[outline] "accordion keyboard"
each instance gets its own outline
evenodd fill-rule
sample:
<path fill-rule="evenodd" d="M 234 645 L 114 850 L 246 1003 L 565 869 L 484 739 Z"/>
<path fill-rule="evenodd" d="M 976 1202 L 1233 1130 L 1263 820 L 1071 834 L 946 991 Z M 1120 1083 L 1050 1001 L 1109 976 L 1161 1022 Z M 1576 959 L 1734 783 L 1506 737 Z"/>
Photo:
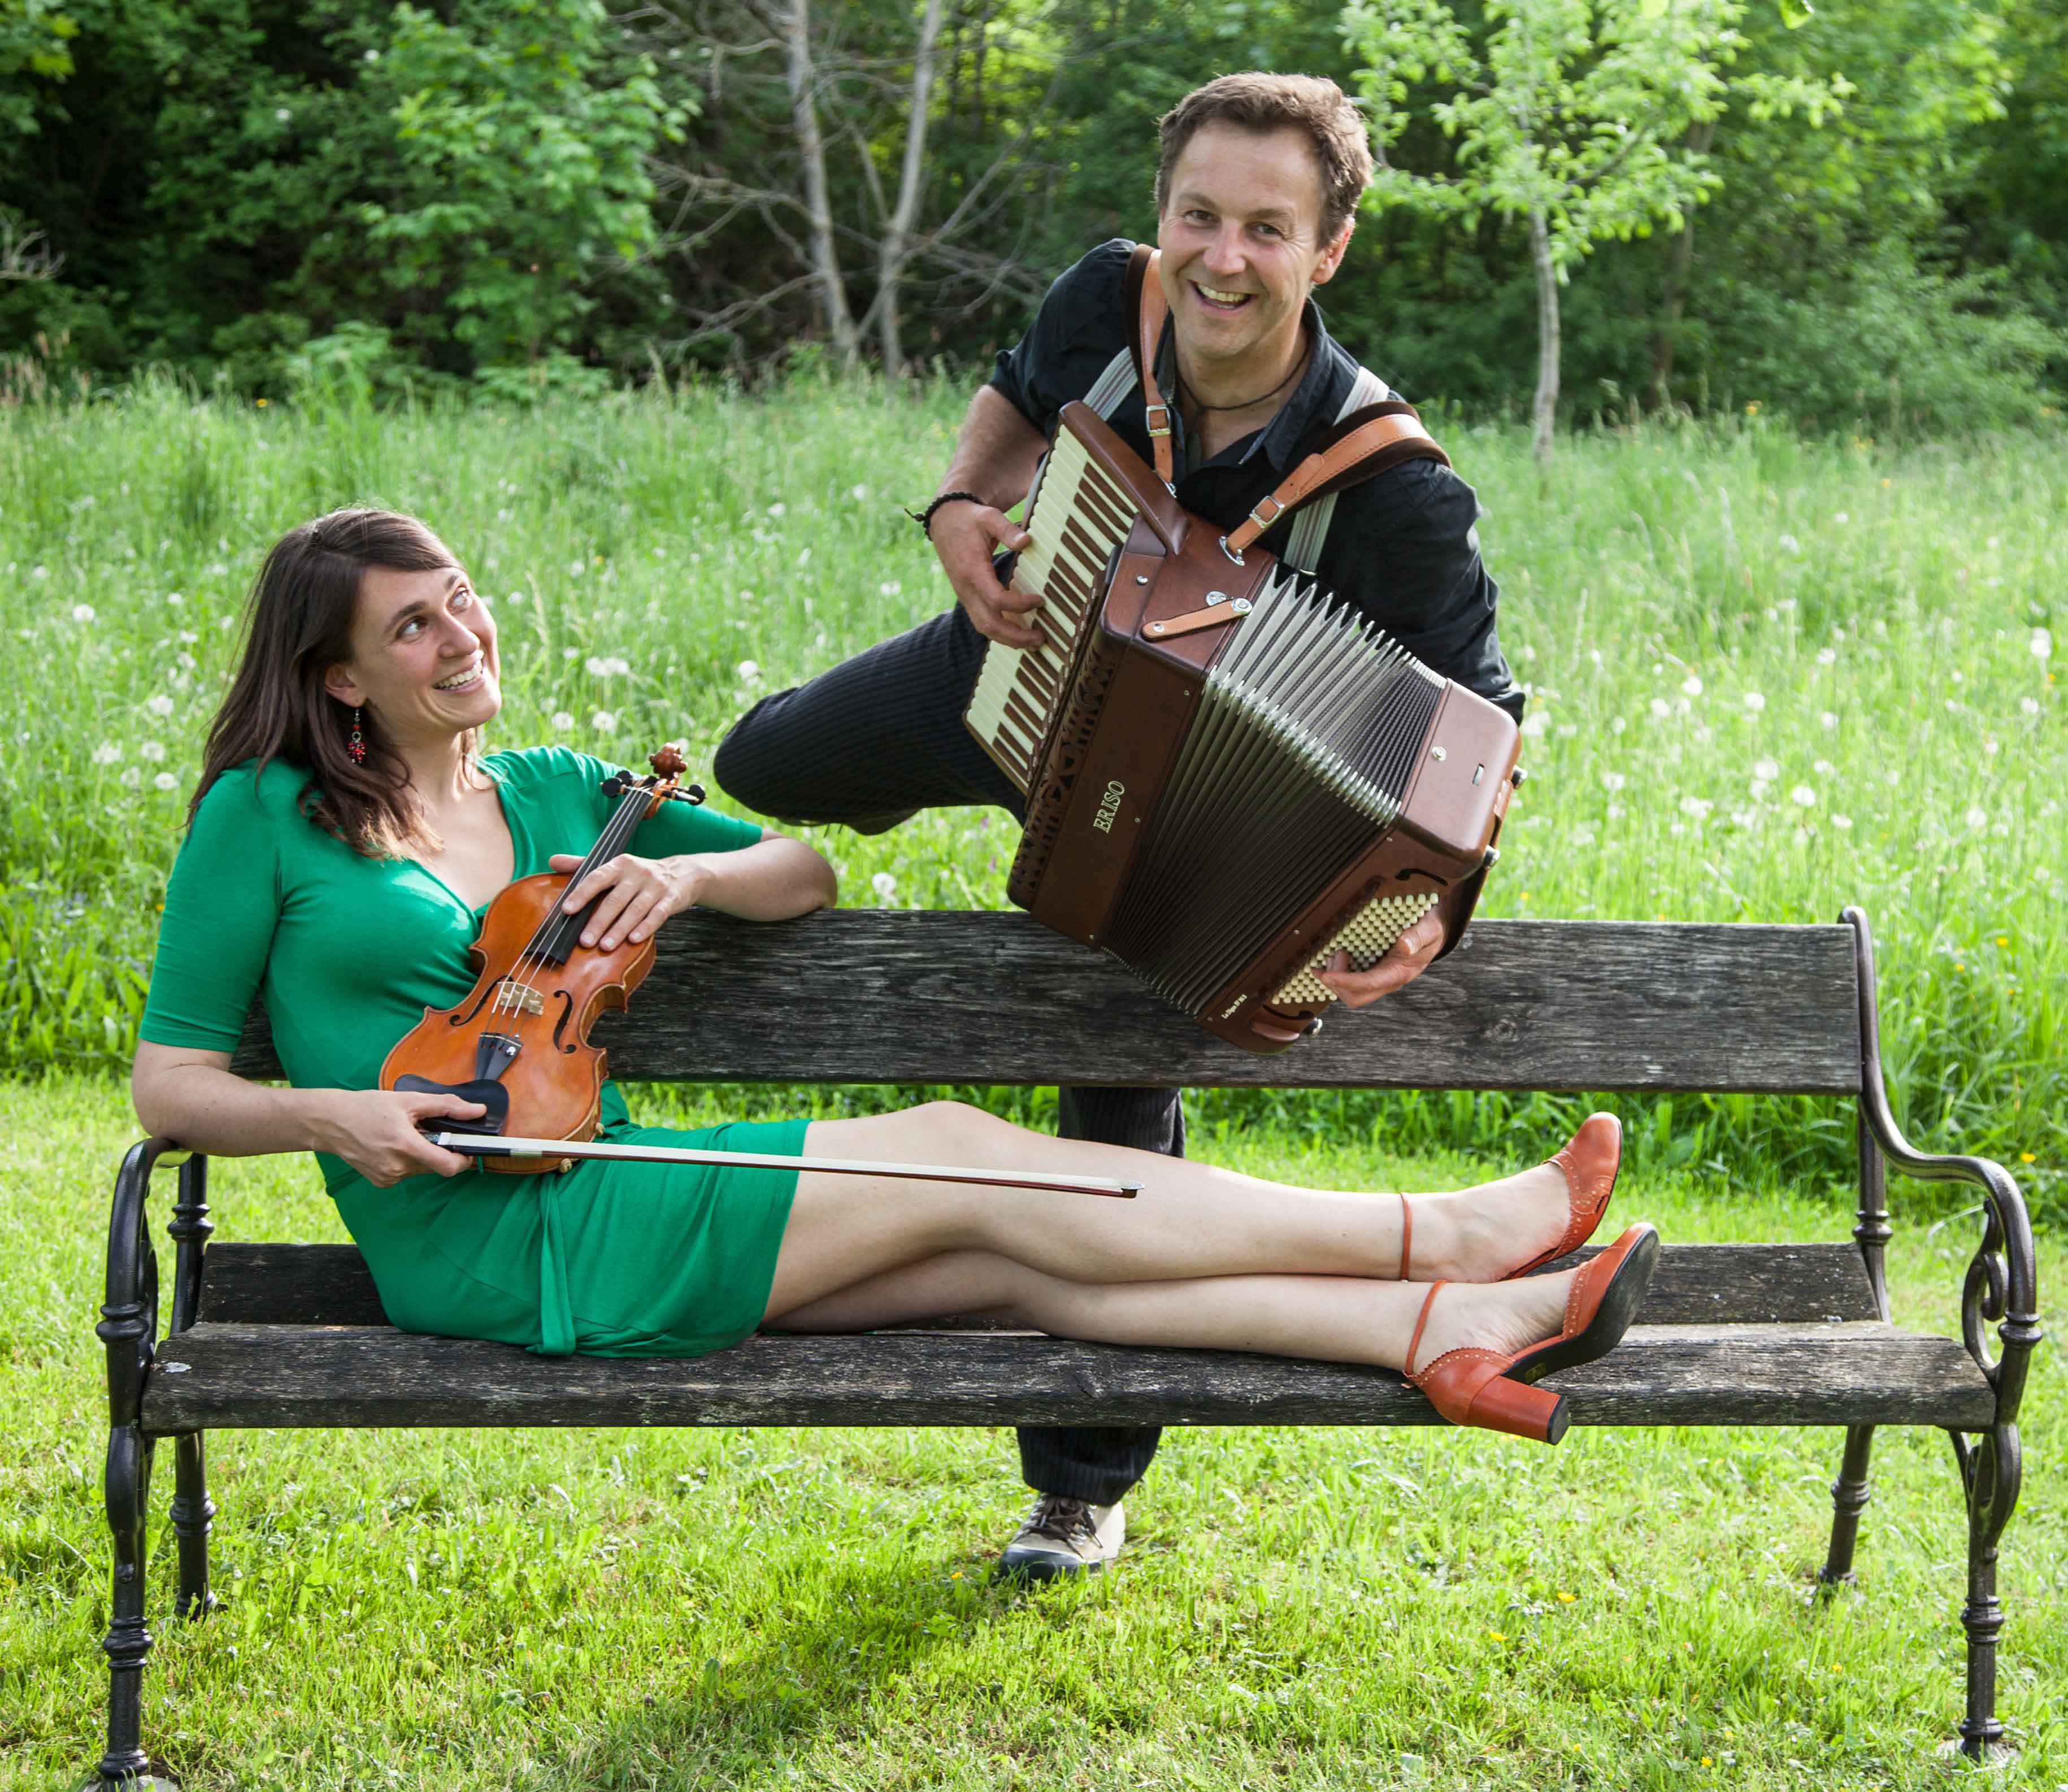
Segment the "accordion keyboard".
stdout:
<path fill-rule="evenodd" d="M 1043 745 L 1069 685 L 1081 633 L 1093 613 L 1110 556 L 1126 538 L 1139 511 L 1138 503 L 1089 456 L 1075 434 L 1061 429 L 1036 487 L 1026 525 L 1032 543 L 1019 555 L 1011 587 L 1041 600 L 1040 609 L 1028 613 L 1047 638 L 1042 645 L 1026 650 L 990 642 L 965 717 L 980 743 L 1024 794 L 1035 783 Z"/>

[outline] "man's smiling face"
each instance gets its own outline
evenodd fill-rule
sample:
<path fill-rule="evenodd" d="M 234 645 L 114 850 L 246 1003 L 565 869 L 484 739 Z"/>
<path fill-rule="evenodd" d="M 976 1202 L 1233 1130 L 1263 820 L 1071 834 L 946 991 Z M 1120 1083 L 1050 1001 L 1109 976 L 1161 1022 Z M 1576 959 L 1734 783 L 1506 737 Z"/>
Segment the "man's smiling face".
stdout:
<path fill-rule="evenodd" d="M 1259 133 L 1217 121 L 1202 126 L 1185 145 L 1171 171 L 1158 235 L 1160 276 L 1186 362 L 1195 376 L 1238 381 L 1254 373 L 1266 385 L 1283 374 L 1297 340 L 1303 306 L 1313 286 L 1332 278 L 1348 240 L 1348 226 L 1330 242 L 1321 238 L 1322 171 L 1305 132 L 1291 127 Z"/>

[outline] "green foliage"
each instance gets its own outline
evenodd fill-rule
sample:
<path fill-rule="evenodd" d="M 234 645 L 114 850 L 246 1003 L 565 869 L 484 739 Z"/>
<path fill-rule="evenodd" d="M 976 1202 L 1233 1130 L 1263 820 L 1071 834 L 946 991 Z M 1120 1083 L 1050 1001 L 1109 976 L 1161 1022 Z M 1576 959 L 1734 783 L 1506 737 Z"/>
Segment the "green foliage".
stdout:
<path fill-rule="evenodd" d="M 657 320 L 661 290 L 645 261 L 657 241 L 646 154 L 678 128 L 683 106 L 662 98 L 650 65 L 625 54 L 598 0 L 463 0 L 438 14 L 380 0 L 330 0 L 307 14 L 272 0 L 83 0 L 72 50 L 78 71 L 0 83 L 41 120 L 40 137 L 0 152 L 0 201 L 38 221 L 66 259 L 60 279 L 0 299 L 0 326 L 21 342 L 67 329 L 76 354 L 104 368 L 161 359 L 211 377 L 218 368 L 242 391 L 282 392 L 298 352 L 349 326 L 389 333 L 393 368 L 348 335 L 350 354 L 391 385 L 405 368 L 458 378 L 558 353 L 602 360 Z"/>

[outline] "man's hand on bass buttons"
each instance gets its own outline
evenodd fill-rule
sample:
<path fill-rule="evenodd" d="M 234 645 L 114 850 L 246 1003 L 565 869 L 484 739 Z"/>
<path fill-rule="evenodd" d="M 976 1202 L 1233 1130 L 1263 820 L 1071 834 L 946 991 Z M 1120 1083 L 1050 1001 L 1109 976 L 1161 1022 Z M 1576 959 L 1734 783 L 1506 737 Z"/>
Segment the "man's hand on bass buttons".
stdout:
<path fill-rule="evenodd" d="M 1406 985 L 1431 963 L 1443 945 L 1443 927 L 1436 914 L 1424 914 L 1401 935 L 1390 949 L 1368 969 L 1360 972 L 1349 970 L 1348 952 L 1339 949 L 1331 956 L 1327 967 L 1316 974 L 1349 1008 L 1361 1008 Z"/>

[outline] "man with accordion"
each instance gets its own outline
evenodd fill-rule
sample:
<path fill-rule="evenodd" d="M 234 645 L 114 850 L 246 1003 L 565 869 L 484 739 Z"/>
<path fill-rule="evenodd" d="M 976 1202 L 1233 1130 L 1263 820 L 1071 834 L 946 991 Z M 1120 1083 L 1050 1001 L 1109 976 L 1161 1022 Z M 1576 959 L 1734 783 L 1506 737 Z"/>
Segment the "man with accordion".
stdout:
<path fill-rule="evenodd" d="M 1393 396 L 1328 335 L 1311 292 L 1337 274 L 1372 165 L 1362 120 L 1333 83 L 1317 78 L 1250 73 L 1223 77 L 1187 95 L 1161 122 L 1157 258 L 1120 239 L 1095 248 L 1055 282 L 1028 331 L 969 406 L 952 462 L 922 519 L 958 599 L 957 607 L 796 688 L 767 697 L 735 724 L 716 755 L 716 778 L 743 807 L 784 819 L 884 831 L 923 807 L 995 804 L 1025 821 L 1026 792 L 966 718 L 991 644 L 1036 650 L 1044 642 L 1026 613 L 1039 602 L 1004 583 L 1029 537 L 1006 513 L 1029 495 L 1065 404 L 1084 402 L 1145 462 L 1154 461 L 1184 512 L 1233 533 L 1349 418 Z M 1438 457 L 1407 458 L 1280 516 L 1255 538 L 1374 623 L 1429 668 L 1519 717 L 1522 703 L 1496 638 L 1496 588 L 1480 561 L 1473 491 Z M 999 1561 L 1000 1571 L 1040 1580 L 1102 1569 L 1125 1537 L 1122 1497 L 1146 1470 L 1161 1435 L 1154 1427 L 1021 1428 L 1022 1472 L 1038 1497 Z M 1081 1088 L 1059 1091 L 1063 1134 L 1183 1155 L 1184 1122 L 1177 1091 Z M 1319 977 L 1345 1006 L 1362 1006 L 1409 982 L 1437 954 L 1444 934 L 1434 912 L 1415 922 L 1366 970 L 1337 954 Z"/>

